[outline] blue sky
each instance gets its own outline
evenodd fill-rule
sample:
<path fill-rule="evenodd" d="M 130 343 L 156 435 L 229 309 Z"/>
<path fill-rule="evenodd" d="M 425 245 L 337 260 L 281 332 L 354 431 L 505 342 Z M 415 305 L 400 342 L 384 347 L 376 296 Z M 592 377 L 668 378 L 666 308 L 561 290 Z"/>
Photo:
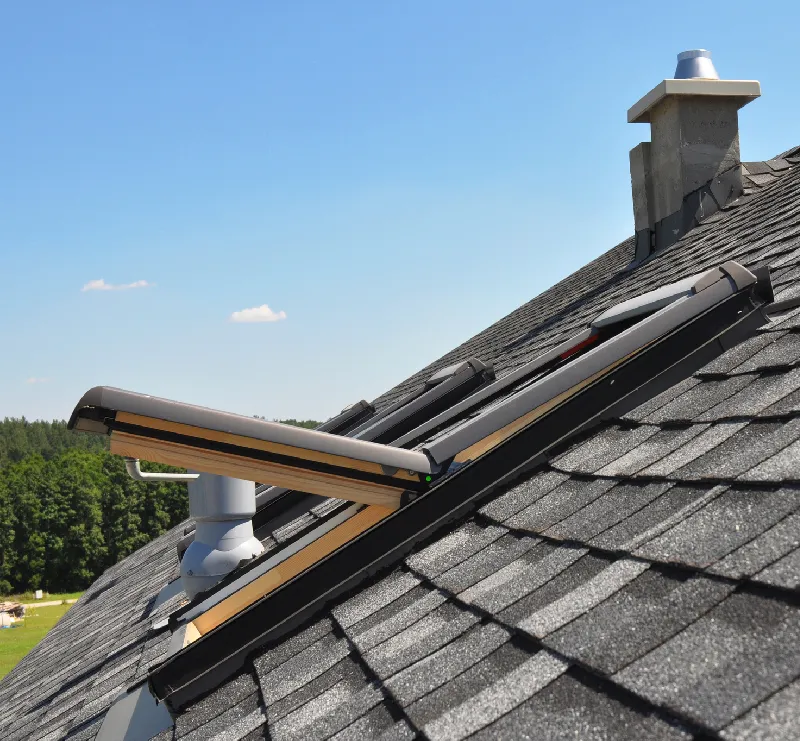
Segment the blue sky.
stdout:
<path fill-rule="evenodd" d="M 65 418 L 85 389 L 102 383 L 246 414 L 323 419 L 358 398 L 373 398 L 633 233 L 627 151 L 650 134 L 646 126 L 626 124 L 626 109 L 674 69 L 678 51 L 708 47 L 722 78 L 761 80 L 763 97 L 740 111 L 741 150 L 744 160 L 767 159 L 800 142 L 797 78 L 800 59 L 790 2 L 669 3 L 668 7 L 631 3 L 415 0 L 400 2 L 172 2 L 3 4 L 0 140 L 0 417 Z"/>

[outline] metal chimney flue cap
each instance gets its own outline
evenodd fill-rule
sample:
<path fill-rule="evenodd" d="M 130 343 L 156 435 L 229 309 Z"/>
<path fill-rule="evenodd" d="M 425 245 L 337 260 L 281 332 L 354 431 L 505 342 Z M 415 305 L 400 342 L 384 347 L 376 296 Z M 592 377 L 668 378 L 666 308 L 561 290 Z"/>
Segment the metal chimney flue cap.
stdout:
<path fill-rule="evenodd" d="M 711 52 L 703 49 L 696 49 L 682 52 L 677 55 L 678 62 L 673 79 L 711 79 L 716 80 L 720 79 L 711 59 Z"/>

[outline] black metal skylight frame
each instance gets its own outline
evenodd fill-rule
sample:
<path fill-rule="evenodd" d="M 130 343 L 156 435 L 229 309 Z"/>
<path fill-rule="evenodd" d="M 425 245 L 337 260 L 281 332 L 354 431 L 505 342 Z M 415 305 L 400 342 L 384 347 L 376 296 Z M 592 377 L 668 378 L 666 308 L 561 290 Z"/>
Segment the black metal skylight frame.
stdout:
<path fill-rule="evenodd" d="M 739 266 L 729 267 L 713 280 L 706 274 L 697 283 L 699 292 L 722 280 L 733 284 L 733 292 L 726 296 L 719 286 L 705 296 L 707 309 L 648 339 L 635 351 L 622 357 L 603 373 L 587 377 L 568 393 L 558 397 L 529 423 L 503 437 L 479 455 L 466 461 L 409 503 L 248 606 L 151 670 L 148 683 L 154 696 L 177 712 L 237 672 L 253 649 L 274 644 L 330 602 L 385 567 L 395 563 L 417 545 L 425 542 L 452 522 L 463 517 L 493 491 L 544 461 L 569 439 L 612 417 L 617 417 L 684 378 L 748 336 L 768 321 L 763 307 L 773 300 L 768 270 L 757 270 L 757 282 L 748 281 Z M 458 444 L 459 436 L 466 440 L 500 422 L 513 411 L 513 399 L 475 421 L 481 421 L 466 434 L 457 430 L 438 448 L 439 458 Z M 590 352 L 584 355 L 583 365 L 591 368 Z M 426 451 L 437 460 L 436 443 Z M 649 325 L 655 332 L 660 313 Z M 619 342 L 633 335 L 621 333 Z"/>

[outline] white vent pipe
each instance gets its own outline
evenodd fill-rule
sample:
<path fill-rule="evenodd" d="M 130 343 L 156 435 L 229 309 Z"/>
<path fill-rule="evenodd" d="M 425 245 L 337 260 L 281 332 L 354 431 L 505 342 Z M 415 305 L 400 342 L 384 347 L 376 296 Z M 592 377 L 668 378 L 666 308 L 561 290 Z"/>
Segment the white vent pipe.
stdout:
<path fill-rule="evenodd" d="M 248 560 L 263 553 L 263 545 L 253 535 L 252 518 L 255 513 L 255 482 L 204 473 L 197 480 L 188 482 L 190 515 L 196 522 L 195 538 L 186 551 L 181 562 L 181 577 L 185 593 L 191 598 L 213 586 L 239 565 L 242 560 Z"/>
<path fill-rule="evenodd" d="M 242 562 L 261 554 L 264 546 L 253 535 L 252 518 L 256 510 L 255 483 L 213 474 L 190 472 L 184 474 L 162 473 L 146 473 L 141 471 L 138 459 L 125 457 L 127 473 L 135 480 L 146 482 L 188 482 L 189 514 L 196 522 L 195 538 L 186 551 L 181 562 L 181 580 L 185 594 L 191 598 L 215 585 Z"/>

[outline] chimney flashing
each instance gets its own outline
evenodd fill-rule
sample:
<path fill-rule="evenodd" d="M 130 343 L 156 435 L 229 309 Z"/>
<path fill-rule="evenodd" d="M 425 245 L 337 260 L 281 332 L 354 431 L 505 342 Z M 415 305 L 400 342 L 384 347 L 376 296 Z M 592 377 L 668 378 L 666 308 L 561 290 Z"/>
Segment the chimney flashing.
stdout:
<path fill-rule="evenodd" d="M 738 109 L 762 95 L 759 81 L 751 80 L 721 80 L 692 78 L 690 79 L 666 79 L 657 85 L 628 110 L 627 119 L 629 123 L 650 123 L 650 111 L 668 96 L 717 96 L 726 97 L 737 100 Z"/>

